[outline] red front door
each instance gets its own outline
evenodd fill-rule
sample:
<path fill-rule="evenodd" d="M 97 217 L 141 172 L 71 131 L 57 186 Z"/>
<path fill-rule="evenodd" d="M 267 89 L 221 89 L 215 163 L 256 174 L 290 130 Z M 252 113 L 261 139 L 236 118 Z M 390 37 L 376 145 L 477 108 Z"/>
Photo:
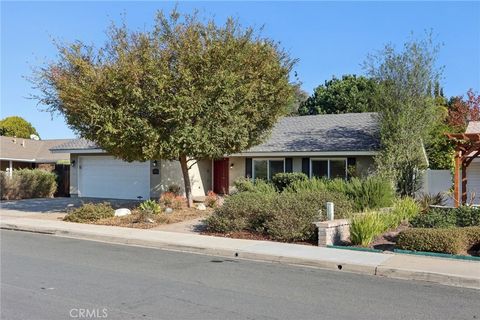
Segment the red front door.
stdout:
<path fill-rule="evenodd" d="M 229 186 L 229 159 L 227 158 L 220 159 L 214 160 L 213 167 L 213 191 L 218 194 L 228 194 Z"/>

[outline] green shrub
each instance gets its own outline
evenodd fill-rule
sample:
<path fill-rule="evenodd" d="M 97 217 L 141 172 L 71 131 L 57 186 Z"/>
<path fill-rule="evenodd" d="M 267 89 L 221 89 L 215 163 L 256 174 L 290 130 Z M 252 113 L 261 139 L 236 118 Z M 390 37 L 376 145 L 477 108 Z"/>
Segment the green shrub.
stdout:
<path fill-rule="evenodd" d="M 374 209 L 388 207 L 391 205 L 394 199 L 394 192 L 392 184 L 388 180 L 384 179 L 379 176 L 370 176 L 364 179 L 354 178 L 346 184 L 346 194 L 353 199 L 357 210 Z"/>
<path fill-rule="evenodd" d="M 411 226 L 418 228 L 443 228 L 454 227 L 456 224 L 456 220 L 455 216 L 451 213 L 454 211 L 449 211 L 433 209 L 425 213 L 423 213 L 417 216 L 410 221 Z"/>
<path fill-rule="evenodd" d="M 394 201 L 393 207 L 391 212 L 395 215 L 399 217 L 400 221 L 409 221 L 415 217 L 419 214 L 421 209 L 419 205 L 413 198 L 409 197 L 403 197 L 405 198 L 401 198 Z"/>
<path fill-rule="evenodd" d="M 139 205 L 139 209 L 142 211 L 147 211 L 153 213 L 153 214 L 157 214 L 161 212 L 161 206 L 156 201 L 152 200 L 146 200 Z"/>
<path fill-rule="evenodd" d="M 244 178 L 242 177 L 234 181 L 234 185 L 238 193 L 239 192 L 248 192 L 269 193 L 275 193 L 276 191 L 275 187 L 270 183 L 261 179 L 251 180 L 253 179 Z"/>
<path fill-rule="evenodd" d="M 307 175 L 301 172 L 292 172 L 290 173 L 279 173 L 274 175 L 272 179 L 272 182 L 276 189 L 281 192 L 292 184 L 297 181 L 304 181 L 308 179 Z"/>
<path fill-rule="evenodd" d="M 315 178 L 310 178 L 312 179 L 303 180 L 299 180 L 295 181 L 288 186 L 285 190 L 285 191 L 292 192 L 313 191 L 327 191 L 327 185 L 326 187 L 327 180 L 323 179 Z"/>
<path fill-rule="evenodd" d="M 453 209 L 455 217 L 456 217 L 456 226 L 460 227 L 479 226 L 480 226 L 480 208 L 475 207 L 464 206 L 457 208 Z"/>
<path fill-rule="evenodd" d="M 97 204 L 91 203 L 87 203 L 76 209 L 75 209 L 66 215 L 63 220 L 65 221 L 83 223 L 88 222 L 92 222 L 96 221 L 100 219 L 109 218 L 114 216 L 114 210 L 108 202 L 98 203 Z"/>
<path fill-rule="evenodd" d="M 260 232 L 265 232 L 265 223 L 269 215 L 272 214 L 272 206 L 273 200 L 276 195 L 272 193 L 246 192 L 241 192 L 228 196 L 225 200 L 223 205 L 215 209 L 214 213 L 206 219 L 206 226 L 208 231 L 225 233 L 229 232 L 245 230 Z"/>
<path fill-rule="evenodd" d="M 327 191 L 343 193 L 344 194 L 354 201 L 355 210 L 360 211 L 367 209 L 374 209 L 391 206 L 394 197 L 394 193 L 392 185 L 389 181 L 376 176 L 371 176 L 364 179 L 354 178 L 349 181 L 338 179 L 329 180 L 313 178 L 308 180 L 295 181 L 291 185 L 287 187 L 287 190 L 296 192 L 305 191 Z"/>
<path fill-rule="evenodd" d="M 0 192 L 1 199 L 12 200 L 17 199 L 40 198 L 52 198 L 57 188 L 56 176 L 54 173 L 39 169 L 18 169 L 20 170 L 13 170 L 12 177 L 8 177 L 5 172 L 1 172 L 0 177 Z"/>
<path fill-rule="evenodd" d="M 385 230 L 386 226 L 385 220 L 380 216 L 383 214 L 376 212 L 366 212 L 364 213 L 355 215 L 351 220 L 350 231 L 350 239 L 352 244 L 356 245 L 367 246 L 380 234 Z"/>
<path fill-rule="evenodd" d="M 440 228 L 436 229 L 428 228 L 413 228 L 400 232 L 397 243 L 398 248 L 406 250 L 432 252 L 454 254 L 464 254 L 474 246 L 478 246 L 480 243 L 480 227 L 476 226 L 475 227 L 453 228 Z"/>
<path fill-rule="evenodd" d="M 411 226 L 419 228 L 442 228 L 458 226 L 459 227 L 480 226 L 480 209 L 473 207 L 464 206 L 457 208 L 434 208 L 417 216 L 411 221 Z"/>
<path fill-rule="evenodd" d="M 324 221 L 326 217 L 325 209 L 326 202 L 333 202 L 335 205 L 336 218 L 344 218 L 350 214 L 352 210 L 352 205 L 348 198 L 342 194 L 325 191 L 322 192 L 308 191 L 302 192 L 284 192 L 275 197 L 273 205 L 273 212 L 266 223 L 266 230 L 268 235 L 273 239 L 283 241 L 289 241 L 310 240 L 314 238 L 315 234 L 314 221 Z"/>
<path fill-rule="evenodd" d="M 343 194 L 324 191 L 322 192 L 303 191 L 301 192 L 266 193 L 252 192 L 241 192 L 227 197 L 222 207 L 216 209 L 213 215 L 206 219 L 207 230 L 215 232 L 251 231 L 270 235 L 275 240 L 290 241 L 311 239 L 314 231 L 312 222 L 325 220 L 325 202 L 335 202 L 336 218 L 347 217 L 352 211 L 352 202 Z"/>
<path fill-rule="evenodd" d="M 417 201 L 422 211 L 425 211 L 429 210 L 431 205 L 437 205 L 441 206 L 445 205 L 445 198 L 442 193 L 432 194 L 425 193 L 421 193 L 417 198 Z"/>

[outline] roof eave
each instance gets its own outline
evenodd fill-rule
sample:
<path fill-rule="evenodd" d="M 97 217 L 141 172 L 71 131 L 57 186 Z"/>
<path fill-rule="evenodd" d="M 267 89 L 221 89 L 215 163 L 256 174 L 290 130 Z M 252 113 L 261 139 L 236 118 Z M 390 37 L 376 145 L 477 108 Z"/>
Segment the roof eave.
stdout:
<path fill-rule="evenodd" d="M 379 151 L 369 150 L 359 150 L 357 151 L 270 151 L 246 152 L 238 153 L 230 155 L 232 157 L 251 157 L 274 156 L 295 157 L 308 156 L 308 157 L 315 156 L 320 156 L 324 157 L 331 156 L 374 156 L 380 153 Z"/>
<path fill-rule="evenodd" d="M 105 153 L 107 152 L 101 149 L 96 148 L 94 149 L 51 149 L 49 150 L 53 153 L 65 153 L 74 154 L 93 153 Z"/>

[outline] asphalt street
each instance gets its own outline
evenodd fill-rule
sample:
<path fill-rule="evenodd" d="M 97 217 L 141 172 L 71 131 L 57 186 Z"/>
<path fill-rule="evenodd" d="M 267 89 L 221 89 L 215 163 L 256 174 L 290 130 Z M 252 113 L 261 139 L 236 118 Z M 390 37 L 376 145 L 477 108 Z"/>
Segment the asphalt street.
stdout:
<path fill-rule="evenodd" d="M 480 291 L 439 285 L 423 282 L 406 281 L 309 268 L 251 261 L 230 259 L 204 255 L 111 244 L 22 232 L 1 230 L 1 319 L 23 320 L 58 319 L 389 319 L 480 319 Z"/>

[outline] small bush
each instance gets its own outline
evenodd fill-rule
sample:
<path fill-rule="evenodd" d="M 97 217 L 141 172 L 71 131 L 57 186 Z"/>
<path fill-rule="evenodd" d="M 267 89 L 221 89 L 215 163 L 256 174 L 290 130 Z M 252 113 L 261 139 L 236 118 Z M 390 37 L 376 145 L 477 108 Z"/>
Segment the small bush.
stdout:
<path fill-rule="evenodd" d="M 464 254 L 473 247 L 480 245 L 480 227 L 453 228 L 440 228 L 436 229 L 428 228 L 413 228 L 402 231 L 399 235 L 397 243 L 398 248 L 406 250 L 432 252 L 455 254 Z"/>
<path fill-rule="evenodd" d="M 411 226 L 419 228 L 442 228 L 458 226 L 459 227 L 480 226 L 480 209 L 473 207 L 464 206 L 457 208 L 433 208 L 424 213 L 417 216 L 411 222 Z"/>
<path fill-rule="evenodd" d="M 186 198 L 182 196 L 176 195 L 174 193 L 170 192 L 166 192 L 161 195 L 161 196 L 159 200 L 159 203 L 165 207 L 175 209 L 180 209 L 186 206 Z"/>
<path fill-rule="evenodd" d="M 114 210 L 108 202 L 103 202 L 105 203 L 100 203 L 96 204 L 90 203 L 84 204 L 80 207 L 72 211 L 65 216 L 63 220 L 65 221 L 82 223 L 89 222 L 93 222 L 99 220 L 99 219 L 110 218 L 114 216 Z"/>
<path fill-rule="evenodd" d="M 283 241 L 293 241 L 310 240 L 314 238 L 315 230 L 313 223 L 316 221 L 323 221 L 326 217 L 325 208 L 326 202 L 334 202 L 336 215 L 337 218 L 343 218 L 350 214 L 352 210 L 351 202 L 343 194 L 324 191 L 324 192 L 305 191 L 297 193 L 287 192 L 282 193 L 275 197 L 273 205 L 273 213 L 269 215 L 266 224 L 266 230 L 268 235 L 273 239 Z"/>
<path fill-rule="evenodd" d="M 387 207 L 391 205 L 394 199 L 394 192 L 392 184 L 387 180 L 379 176 L 370 176 L 362 180 L 354 177 L 350 182 L 346 184 L 346 194 L 353 199 L 357 210 L 374 209 Z"/>
<path fill-rule="evenodd" d="M 261 179 L 251 180 L 253 179 L 244 178 L 242 177 L 234 181 L 234 185 L 238 193 L 239 192 L 248 192 L 269 193 L 275 193 L 276 191 L 275 187 L 272 184 Z"/>
<path fill-rule="evenodd" d="M 480 226 L 480 208 L 475 207 L 464 206 L 457 208 L 453 209 L 455 217 L 456 217 L 456 226 L 460 227 L 479 226 Z"/>
<path fill-rule="evenodd" d="M 204 204 L 208 207 L 214 208 L 217 207 L 218 203 L 218 196 L 215 192 L 211 191 L 208 191 L 208 192 L 205 199 Z"/>
<path fill-rule="evenodd" d="M 420 206 L 421 210 L 425 212 L 425 211 L 429 210 L 430 206 L 435 205 L 444 206 L 446 201 L 444 195 L 441 193 L 433 194 L 423 193 L 422 193 L 418 196 L 417 201 Z"/>
<path fill-rule="evenodd" d="M 223 233 L 246 230 L 264 233 L 265 229 L 265 223 L 269 215 L 272 215 L 272 205 L 275 194 L 270 193 L 264 194 L 256 192 L 240 192 L 226 198 L 223 206 L 216 208 L 214 213 L 206 219 L 207 230 L 214 232 L 219 232 Z"/>
<path fill-rule="evenodd" d="M 276 189 L 281 192 L 292 184 L 297 181 L 304 181 L 308 179 L 307 175 L 303 173 L 299 172 L 294 172 L 289 173 L 279 173 L 274 175 L 272 179 L 272 182 Z"/>
<path fill-rule="evenodd" d="M 161 207 L 156 201 L 152 200 L 146 200 L 140 204 L 139 209 L 143 212 L 150 212 L 154 214 L 157 214 L 161 212 Z"/>
<path fill-rule="evenodd" d="M 380 234 L 385 231 L 386 225 L 384 218 L 382 219 L 381 213 L 375 212 L 366 212 L 364 213 L 355 215 L 351 220 L 350 231 L 350 239 L 352 244 L 356 245 L 367 246 Z"/>
<path fill-rule="evenodd" d="M 456 224 L 456 220 L 455 216 L 448 211 L 442 210 L 433 209 L 425 213 L 423 213 L 414 218 L 410 222 L 411 226 L 418 228 L 443 228 L 454 227 Z"/>
<path fill-rule="evenodd" d="M 52 198 L 57 188 L 56 176 L 54 173 L 39 169 L 18 169 L 20 170 L 13 170 L 12 177 L 8 177 L 5 172 L 0 172 L 0 192 L 1 199 L 12 200 L 18 199 L 39 198 Z"/>
<path fill-rule="evenodd" d="M 419 214 L 421 209 L 419 205 L 413 198 L 409 197 L 405 197 L 395 200 L 395 201 L 391 212 L 395 215 L 399 217 L 400 221 L 409 221 L 415 217 Z"/>

